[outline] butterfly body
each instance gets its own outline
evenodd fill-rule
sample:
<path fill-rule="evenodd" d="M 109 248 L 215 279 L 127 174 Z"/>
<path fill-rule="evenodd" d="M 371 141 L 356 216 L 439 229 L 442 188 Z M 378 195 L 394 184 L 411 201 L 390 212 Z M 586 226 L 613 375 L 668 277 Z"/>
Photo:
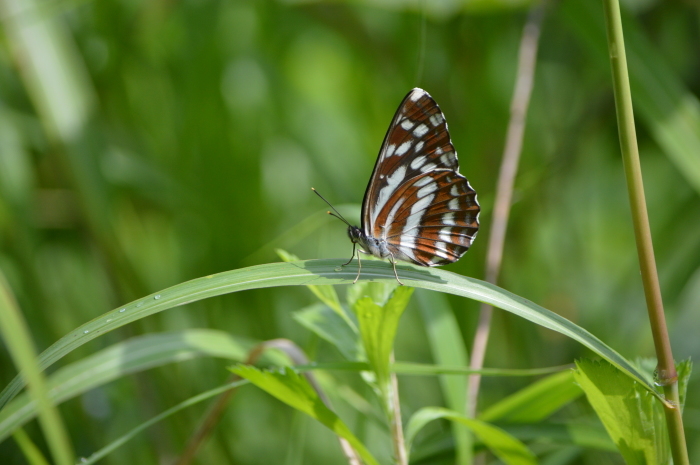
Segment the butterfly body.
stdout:
<path fill-rule="evenodd" d="M 356 246 L 360 245 L 360 252 L 391 260 L 397 280 L 401 283 L 396 272 L 396 259 L 424 266 L 437 266 L 455 262 L 468 250 L 479 229 L 478 217 L 480 209 L 475 192 L 465 177 L 460 174 L 456 151 L 452 144 L 444 116 L 433 98 L 424 90 L 415 87 L 403 100 L 393 118 L 383 142 L 363 199 L 361 227 L 348 225 L 348 234 L 353 244 L 353 259 Z M 358 254 L 358 279 L 361 265 Z"/>

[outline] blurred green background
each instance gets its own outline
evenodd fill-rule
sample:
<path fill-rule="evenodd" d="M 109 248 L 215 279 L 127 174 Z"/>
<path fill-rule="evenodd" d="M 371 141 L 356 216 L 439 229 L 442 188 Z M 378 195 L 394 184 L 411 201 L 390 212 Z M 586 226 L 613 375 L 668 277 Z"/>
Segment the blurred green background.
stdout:
<path fill-rule="evenodd" d="M 481 279 L 494 192 L 509 114 L 519 41 L 530 3 L 510 0 L 443 1 L 371 0 L 349 2 L 200 0 L 0 0 L 0 263 L 28 320 L 37 349 L 41 351 L 73 328 L 117 306 L 185 280 L 222 271 L 278 260 L 273 249 L 280 246 L 303 258 L 348 258 L 351 251 L 342 223 L 324 214 L 326 207 L 309 189 L 315 187 L 359 224 L 359 206 L 384 133 L 399 102 L 413 86 L 430 91 L 446 115 L 463 172 L 477 191 L 482 205 L 482 230 L 471 251 L 448 270 Z M 601 4 L 587 0 L 550 2 L 543 26 L 540 52 L 500 285 L 583 326 L 629 358 L 653 356 L 620 157 Z M 628 1 L 623 3 L 629 62 L 649 211 L 675 358 L 700 356 L 700 8 L 697 2 Z M 198 359 L 153 370 L 108 385 L 60 406 L 78 455 L 87 455 L 129 429 L 182 400 L 225 381 L 227 361 Z M 190 328 L 218 328 L 250 339 L 291 338 L 322 361 L 337 357 L 292 320 L 290 314 L 315 300 L 303 287 L 241 293 L 207 300 L 159 314 L 101 337 L 67 357 L 59 366 L 134 335 Z M 250 387 L 237 394 L 214 439 L 201 451 L 199 463 L 344 463 L 336 444 L 322 427 L 297 419 L 289 409 Z M 497 310 L 485 366 L 528 368 L 570 363 L 589 354 L 577 343 Z M 108 457 L 103 463 L 169 463 L 179 452 L 204 410 L 194 407 L 153 428 Z M 397 360 L 432 362 L 415 303 L 404 317 L 397 339 Z M 403 381 L 404 416 L 426 405 L 443 405 L 437 380 L 411 377 Z M 700 382 L 692 377 L 685 414 L 691 461 L 700 461 Z M 532 381 L 528 379 L 485 378 L 480 404 L 484 407 Z M 472 340 L 479 305 L 456 298 L 451 300 L 466 341 Z M 616 453 L 578 450 L 567 463 L 623 463 Z M 6 349 L 0 352 L 0 383 L 3 387 L 17 374 Z M 3 463 L 24 463 L 16 444 L 8 439 L 0 447 Z M 26 430 L 44 447 L 35 421 Z M 592 416 L 583 402 L 568 413 Z"/>

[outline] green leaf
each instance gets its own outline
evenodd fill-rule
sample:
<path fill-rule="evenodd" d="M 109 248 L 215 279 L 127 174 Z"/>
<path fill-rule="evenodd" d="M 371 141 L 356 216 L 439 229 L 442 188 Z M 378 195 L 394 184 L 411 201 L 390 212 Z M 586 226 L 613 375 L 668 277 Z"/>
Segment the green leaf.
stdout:
<path fill-rule="evenodd" d="M 338 436 L 346 439 L 367 464 L 378 465 L 377 461 L 357 438 L 351 432 L 338 416 L 325 405 L 306 379 L 287 366 L 283 372 L 276 372 L 262 371 L 248 365 L 239 365 L 230 369 L 231 371 L 254 384 L 286 404 L 312 417 L 330 429 Z"/>
<path fill-rule="evenodd" d="M 497 421 L 513 423 L 534 423 L 546 418 L 565 405 L 580 397 L 583 393 L 580 387 L 574 383 L 573 370 L 566 371 L 549 376 L 532 384 L 491 406 L 479 416 L 480 420 L 491 422 Z"/>
<path fill-rule="evenodd" d="M 348 287 L 347 290 L 347 301 L 350 308 L 353 308 L 358 300 L 364 297 L 370 297 L 378 306 L 384 306 L 394 291 L 399 286 L 396 281 L 388 282 L 358 281 L 358 283 Z M 366 263 L 372 260 L 365 260 Z"/>
<path fill-rule="evenodd" d="M 355 279 L 355 271 L 351 265 L 339 271 L 334 271 L 343 261 L 330 259 L 268 264 L 234 270 L 200 278 L 176 285 L 103 314 L 69 333 L 43 352 L 39 358 L 40 367 L 44 369 L 83 344 L 119 327 L 165 310 L 203 299 L 234 292 L 280 286 L 319 284 L 349 284 Z M 538 305 L 491 284 L 438 269 L 421 267 L 403 263 L 396 266 L 401 278 L 414 287 L 449 293 L 481 301 L 503 309 L 546 328 L 556 331 L 579 342 L 623 371 L 627 375 L 643 384 L 646 389 L 663 399 L 636 366 L 587 331 L 562 317 Z M 389 283 L 396 282 L 390 263 L 368 260 L 363 266 L 362 278 Z M 4 406 L 25 384 L 18 376 L 0 394 L 0 407 Z"/>
<path fill-rule="evenodd" d="M 689 380 L 692 373 L 692 362 L 690 358 L 687 359 L 676 364 L 676 368 L 678 376 L 679 390 L 679 398 L 681 405 L 681 409 L 683 410 L 685 406 L 686 401 L 687 389 Z"/>
<path fill-rule="evenodd" d="M 413 292 L 413 288 L 403 286 L 396 288 L 390 298 L 383 307 L 375 303 L 370 296 L 362 298 L 355 303 L 354 310 L 359 322 L 360 332 L 367 357 L 369 362 L 377 376 L 377 380 L 381 390 L 386 390 L 390 377 L 390 362 L 394 339 L 400 318 L 407 305 Z"/>
<path fill-rule="evenodd" d="M 47 388 L 52 402 L 58 404 L 124 376 L 169 363 L 182 361 L 203 356 L 221 357 L 241 362 L 246 359 L 248 350 L 255 344 L 251 341 L 242 341 L 222 331 L 205 329 L 192 329 L 179 332 L 158 334 L 136 337 L 109 347 L 79 361 L 61 368 L 47 378 Z M 4 440 L 8 435 L 35 417 L 37 412 L 36 403 L 32 401 L 26 393 L 22 393 L 10 402 L 0 413 L 0 441 Z"/>
<path fill-rule="evenodd" d="M 501 429 L 480 420 L 471 419 L 454 411 L 442 408 L 428 407 L 420 410 L 411 417 L 406 429 L 406 437 L 407 447 L 409 451 L 412 443 L 419 431 L 428 423 L 437 419 L 445 419 L 465 425 L 488 447 L 491 452 L 507 465 L 536 465 L 535 457 L 524 444 Z"/>
<path fill-rule="evenodd" d="M 307 285 L 307 287 L 318 299 L 329 307 L 339 316 L 345 321 L 347 325 L 354 329 L 356 329 L 354 324 L 345 312 L 341 305 L 336 291 L 334 287 L 329 285 Z M 276 251 L 283 261 L 288 262 L 299 261 L 298 257 L 288 252 L 278 248 Z"/>
<path fill-rule="evenodd" d="M 293 313 L 293 318 L 303 326 L 331 344 L 336 347 L 347 360 L 360 360 L 364 359 L 364 354 L 361 347 L 357 330 L 353 327 L 348 326 L 345 319 L 339 317 L 337 313 L 333 311 L 323 304 L 316 304 Z"/>
<path fill-rule="evenodd" d="M 629 465 L 639 465 L 669 463 L 670 453 L 667 444 L 665 421 L 662 407 L 650 393 L 637 382 L 621 373 L 617 368 L 604 361 L 581 360 L 577 362 L 577 369 L 574 375 L 610 436 Z"/>

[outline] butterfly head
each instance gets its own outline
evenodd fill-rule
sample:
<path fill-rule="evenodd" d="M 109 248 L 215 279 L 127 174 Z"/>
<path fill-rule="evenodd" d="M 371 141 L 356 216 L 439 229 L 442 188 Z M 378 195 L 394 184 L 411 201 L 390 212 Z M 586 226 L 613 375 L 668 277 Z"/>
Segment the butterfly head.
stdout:
<path fill-rule="evenodd" d="M 361 239 L 364 237 L 364 233 L 360 227 L 354 226 L 349 225 L 347 231 L 348 236 L 353 243 L 361 243 Z"/>

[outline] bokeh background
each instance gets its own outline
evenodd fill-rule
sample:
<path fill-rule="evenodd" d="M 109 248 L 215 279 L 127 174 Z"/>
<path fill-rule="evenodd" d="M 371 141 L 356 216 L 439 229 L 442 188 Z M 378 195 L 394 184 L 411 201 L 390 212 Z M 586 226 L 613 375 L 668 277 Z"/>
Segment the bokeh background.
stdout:
<path fill-rule="evenodd" d="M 469 253 L 449 270 L 481 279 L 495 186 L 507 126 L 521 32 L 531 2 L 496 0 L 369 0 L 348 2 L 247 0 L 0 0 L 0 265 L 15 292 L 40 351 L 75 327 L 124 303 L 184 281 L 217 272 L 279 260 L 273 250 L 279 246 L 303 258 L 348 258 L 351 248 L 342 223 L 324 214 L 327 208 L 309 189 L 315 187 L 359 224 L 359 206 L 384 133 L 399 102 L 412 87 L 423 87 L 435 97 L 447 118 L 463 171 L 477 191 L 482 205 L 482 231 Z M 629 358 L 653 356 L 620 157 L 601 3 L 584 0 L 562 0 L 548 4 L 500 285 L 575 321 Z M 700 5 L 691 1 L 630 0 L 623 3 L 628 54 L 650 217 L 675 358 L 700 356 Z M 198 359 L 153 370 L 109 384 L 60 406 L 78 454 L 87 455 L 129 429 L 182 400 L 225 381 L 227 361 Z M 283 288 L 223 296 L 172 309 L 101 337 L 68 356 L 61 365 L 133 336 L 189 328 L 218 328 L 249 339 L 290 338 L 324 361 L 337 356 L 293 321 L 290 314 L 314 301 L 304 288 Z M 249 387 L 236 396 L 218 432 L 201 453 L 200 463 L 344 463 L 329 433 L 307 422 L 299 435 L 299 418 L 267 396 Z M 528 368 L 564 364 L 589 354 L 577 343 L 497 310 L 485 366 Z M 203 412 L 202 405 L 175 416 L 109 456 L 103 463 L 164 463 L 176 456 Z M 418 310 L 413 305 L 404 317 L 396 345 L 398 360 L 432 362 Z M 443 405 L 437 381 L 412 378 L 402 383 L 405 416 L 425 405 Z M 691 380 L 685 417 L 691 461 L 700 461 L 700 386 L 696 375 Z M 480 404 L 484 407 L 532 381 L 528 379 L 485 378 Z M 472 341 L 478 304 L 451 298 L 465 340 Z M 575 450 L 564 463 L 623 463 L 615 453 Z M 2 463 L 24 463 L 17 446 L 10 439 L 0 445 Z M 16 373 L 6 349 L 0 352 L 0 385 L 5 386 Z M 44 447 L 35 421 L 26 430 Z M 583 403 L 574 412 L 591 416 Z"/>

